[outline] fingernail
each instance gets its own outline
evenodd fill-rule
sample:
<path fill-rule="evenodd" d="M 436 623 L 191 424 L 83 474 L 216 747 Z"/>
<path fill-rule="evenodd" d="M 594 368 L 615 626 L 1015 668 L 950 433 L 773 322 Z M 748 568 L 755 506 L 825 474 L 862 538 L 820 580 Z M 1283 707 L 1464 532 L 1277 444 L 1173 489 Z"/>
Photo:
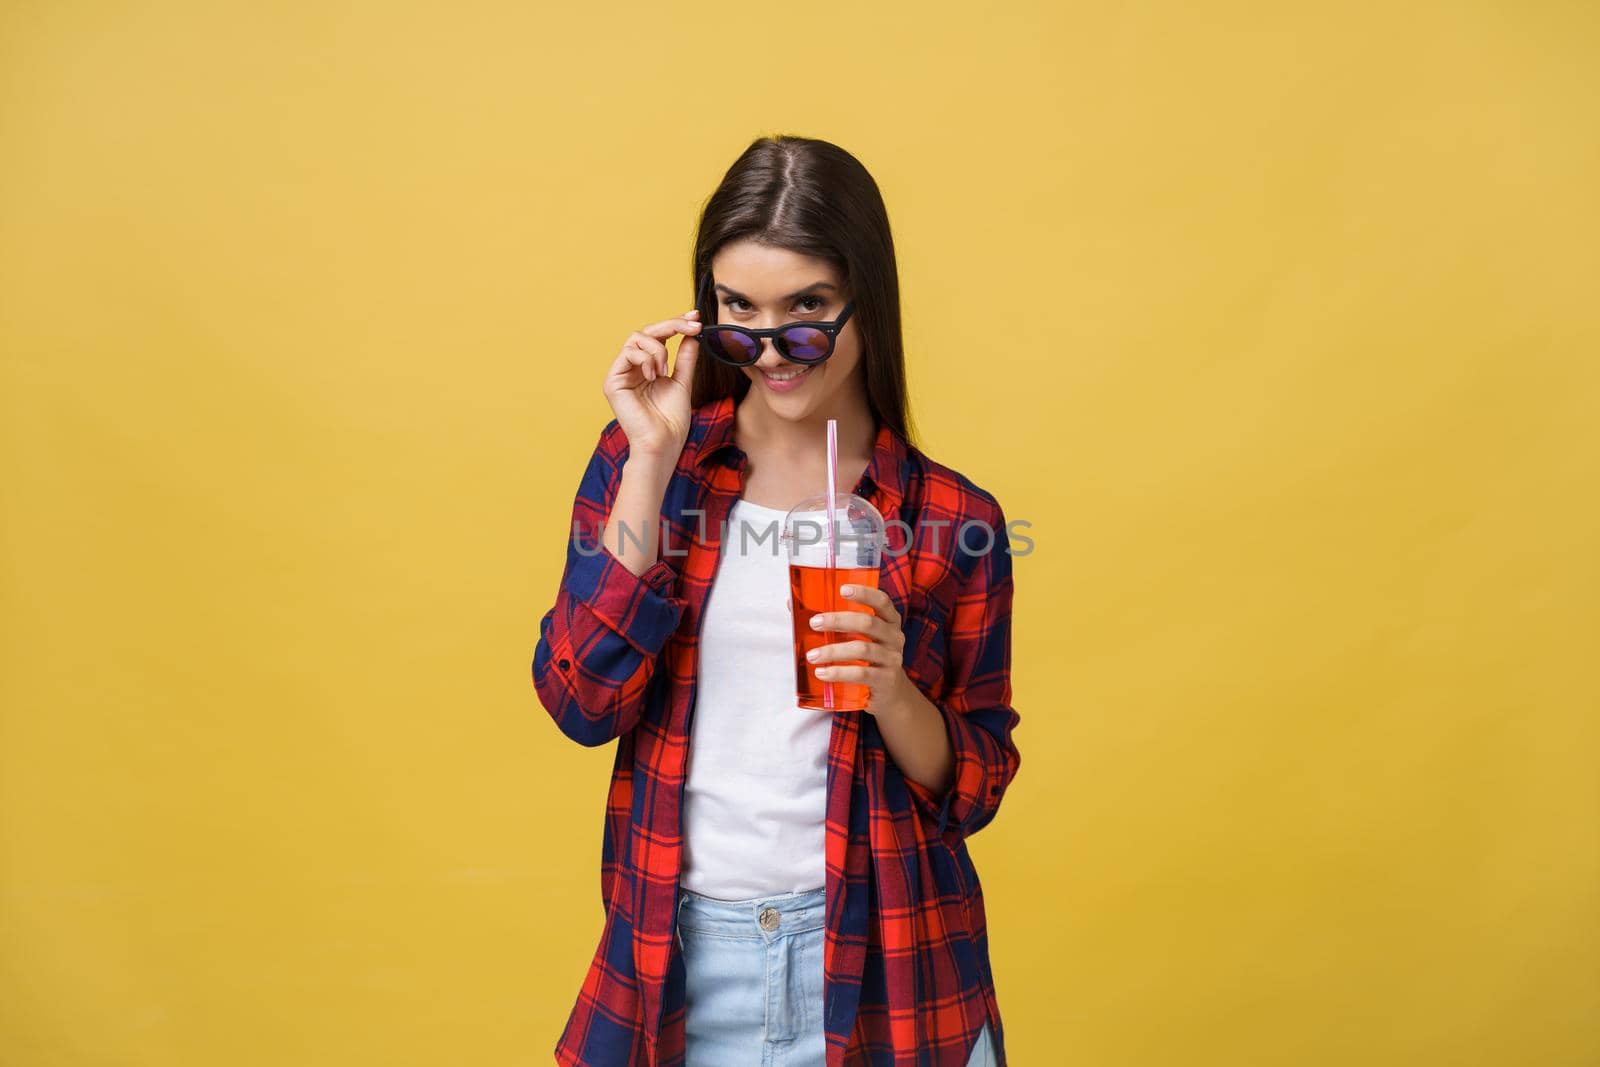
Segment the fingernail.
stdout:
<path fill-rule="evenodd" d="M 851 584 L 844 584 L 839 588 L 843 596 L 853 596 L 855 592 L 855 586 Z"/>
<path fill-rule="evenodd" d="M 820 628 L 822 623 L 822 619 L 821 615 L 813 615 L 810 620 L 810 626 L 813 628 Z"/>
<path fill-rule="evenodd" d="M 685 313 L 685 317 L 697 316 L 699 312 L 697 308 L 696 309 L 692 309 Z"/>
<path fill-rule="evenodd" d="M 818 678 L 826 678 L 830 676 L 830 668 L 826 666 L 815 668 L 815 673 Z"/>
<path fill-rule="evenodd" d="M 811 649 L 806 654 L 806 658 L 809 660 L 814 661 L 820 656 L 820 649 Z"/>

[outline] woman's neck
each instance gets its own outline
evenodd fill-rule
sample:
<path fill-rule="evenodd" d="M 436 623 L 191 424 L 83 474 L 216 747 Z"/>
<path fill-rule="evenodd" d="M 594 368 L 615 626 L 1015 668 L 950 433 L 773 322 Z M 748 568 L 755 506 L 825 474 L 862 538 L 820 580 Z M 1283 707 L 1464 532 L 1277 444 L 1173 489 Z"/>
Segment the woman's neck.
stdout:
<path fill-rule="evenodd" d="M 837 442 L 841 467 L 855 467 L 869 461 L 877 430 L 864 391 L 848 390 L 832 407 L 821 409 L 798 421 L 779 417 L 759 398 L 751 394 L 758 386 L 754 384 L 737 405 L 735 413 L 735 441 L 745 453 L 799 457 L 802 467 L 824 470 L 826 466 L 826 423 L 829 418 L 837 420 Z"/>

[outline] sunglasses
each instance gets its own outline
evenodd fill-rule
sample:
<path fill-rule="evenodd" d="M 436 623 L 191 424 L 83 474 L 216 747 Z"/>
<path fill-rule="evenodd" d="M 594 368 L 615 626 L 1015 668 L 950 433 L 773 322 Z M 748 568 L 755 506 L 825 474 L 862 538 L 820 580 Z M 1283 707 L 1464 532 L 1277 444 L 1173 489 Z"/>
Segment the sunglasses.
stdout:
<path fill-rule="evenodd" d="M 808 366 L 822 363 L 833 353 L 836 337 L 852 314 L 856 303 L 851 299 L 836 320 L 826 322 L 800 321 L 769 329 L 752 329 L 734 325 L 712 324 L 703 326 L 697 336 L 700 346 L 725 364 L 742 367 L 756 363 L 761 355 L 763 338 L 772 338 L 774 347 L 781 357 L 790 362 Z M 712 276 L 708 270 L 697 294 L 695 305 L 703 310 L 707 307 L 712 287 Z"/>

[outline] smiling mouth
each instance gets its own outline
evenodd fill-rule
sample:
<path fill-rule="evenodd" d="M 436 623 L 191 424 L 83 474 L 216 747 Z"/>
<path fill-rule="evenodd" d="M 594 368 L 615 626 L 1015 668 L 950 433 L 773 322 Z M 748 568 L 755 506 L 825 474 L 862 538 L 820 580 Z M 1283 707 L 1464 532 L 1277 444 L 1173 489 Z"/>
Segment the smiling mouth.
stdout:
<path fill-rule="evenodd" d="M 761 371 L 764 376 L 774 381 L 788 381 L 796 379 L 810 372 L 814 368 L 808 367 L 797 367 L 790 370 L 775 372 Z"/>

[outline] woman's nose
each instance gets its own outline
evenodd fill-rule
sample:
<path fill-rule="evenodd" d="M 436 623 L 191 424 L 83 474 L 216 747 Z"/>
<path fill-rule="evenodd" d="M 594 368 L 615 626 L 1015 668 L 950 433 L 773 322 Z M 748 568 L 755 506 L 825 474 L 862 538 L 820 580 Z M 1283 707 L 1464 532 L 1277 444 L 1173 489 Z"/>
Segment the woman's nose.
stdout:
<path fill-rule="evenodd" d="M 776 350 L 772 338 L 762 338 L 762 352 L 755 365 L 761 370 L 779 370 L 785 362 Z"/>

